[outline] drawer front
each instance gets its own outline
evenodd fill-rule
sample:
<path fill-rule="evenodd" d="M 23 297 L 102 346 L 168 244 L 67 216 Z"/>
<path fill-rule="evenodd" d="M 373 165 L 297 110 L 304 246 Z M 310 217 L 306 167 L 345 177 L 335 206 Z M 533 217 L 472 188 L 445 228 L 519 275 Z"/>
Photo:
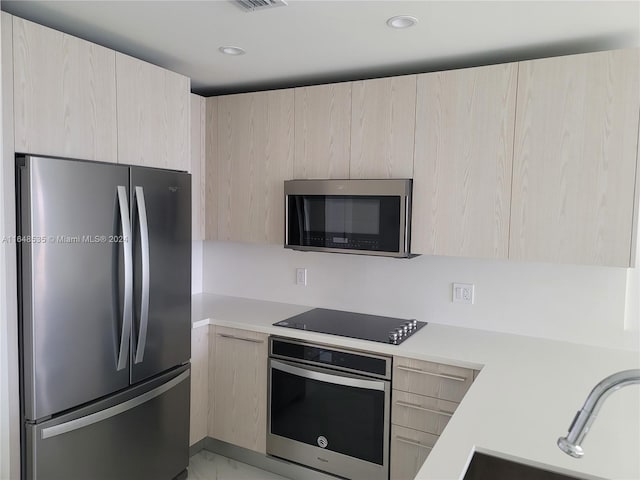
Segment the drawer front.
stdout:
<path fill-rule="evenodd" d="M 391 450 L 391 467 L 390 480 L 413 480 L 429 454 L 436 441 L 438 436 L 394 425 L 392 425 Z"/>
<path fill-rule="evenodd" d="M 456 402 L 461 401 L 473 381 L 473 370 L 464 368 L 400 357 L 394 357 L 393 378 L 393 389 L 399 390 Z"/>
<path fill-rule="evenodd" d="M 430 397 L 394 390 L 392 396 L 392 423 L 394 424 L 437 435 L 441 434 L 458 405 L 457 403 Z"/>

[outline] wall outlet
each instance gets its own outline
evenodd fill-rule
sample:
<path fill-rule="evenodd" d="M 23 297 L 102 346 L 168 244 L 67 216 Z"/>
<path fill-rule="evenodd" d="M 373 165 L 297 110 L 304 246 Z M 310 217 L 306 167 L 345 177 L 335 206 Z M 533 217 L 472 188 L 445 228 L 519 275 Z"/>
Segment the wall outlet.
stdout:
<path fill-rule="evenodd" d="M 299 285 L 306 286 L 307 284 L 307 269 L 305 268 L 297 268 L 296 271 L 296 284 Z"/>
<path fill-rule="evenodd" d="M 452 299 L 453 303 L 474 304 L 474 284 L 453 283 L 452 294 Z"/>

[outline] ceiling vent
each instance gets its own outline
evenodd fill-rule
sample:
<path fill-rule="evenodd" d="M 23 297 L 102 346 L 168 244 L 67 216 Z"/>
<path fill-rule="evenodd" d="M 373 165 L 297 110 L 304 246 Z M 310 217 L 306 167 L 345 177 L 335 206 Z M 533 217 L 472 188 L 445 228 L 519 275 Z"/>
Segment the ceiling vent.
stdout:
<path fill-rule="evenodd" d="M 233 0 L 235 4 L 236 4 L 245 11 L 249 12 L 282 6 L 288 6 L 287 2 L 284 0 Z"/>

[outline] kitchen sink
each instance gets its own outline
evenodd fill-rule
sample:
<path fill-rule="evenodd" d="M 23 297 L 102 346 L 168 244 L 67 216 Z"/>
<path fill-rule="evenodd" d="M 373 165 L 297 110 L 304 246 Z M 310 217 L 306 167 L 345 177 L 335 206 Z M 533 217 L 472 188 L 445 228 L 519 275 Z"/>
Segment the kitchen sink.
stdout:
<path fill-rule="evenodd" d="M 485 454 L 478 452 L 474 452 L 472 459 L 463 479 L 464 480 L 573 480 L 584 480 L 586 477 L 579 477 L 555 472 L 494 456 Z"/>

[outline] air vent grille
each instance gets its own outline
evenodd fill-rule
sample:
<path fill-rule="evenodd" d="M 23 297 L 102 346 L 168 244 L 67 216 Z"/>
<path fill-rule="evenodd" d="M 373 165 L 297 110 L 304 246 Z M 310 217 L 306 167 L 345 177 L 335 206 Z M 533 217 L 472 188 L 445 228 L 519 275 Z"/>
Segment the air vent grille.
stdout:
<path fill-rule="evenodd" d="M 284 0 L 234 0 L 234 2 L 244 10 L 248 12 L 253 12 L 253 11 L 282 6 L 287 6 L 287 2 Z"/>

